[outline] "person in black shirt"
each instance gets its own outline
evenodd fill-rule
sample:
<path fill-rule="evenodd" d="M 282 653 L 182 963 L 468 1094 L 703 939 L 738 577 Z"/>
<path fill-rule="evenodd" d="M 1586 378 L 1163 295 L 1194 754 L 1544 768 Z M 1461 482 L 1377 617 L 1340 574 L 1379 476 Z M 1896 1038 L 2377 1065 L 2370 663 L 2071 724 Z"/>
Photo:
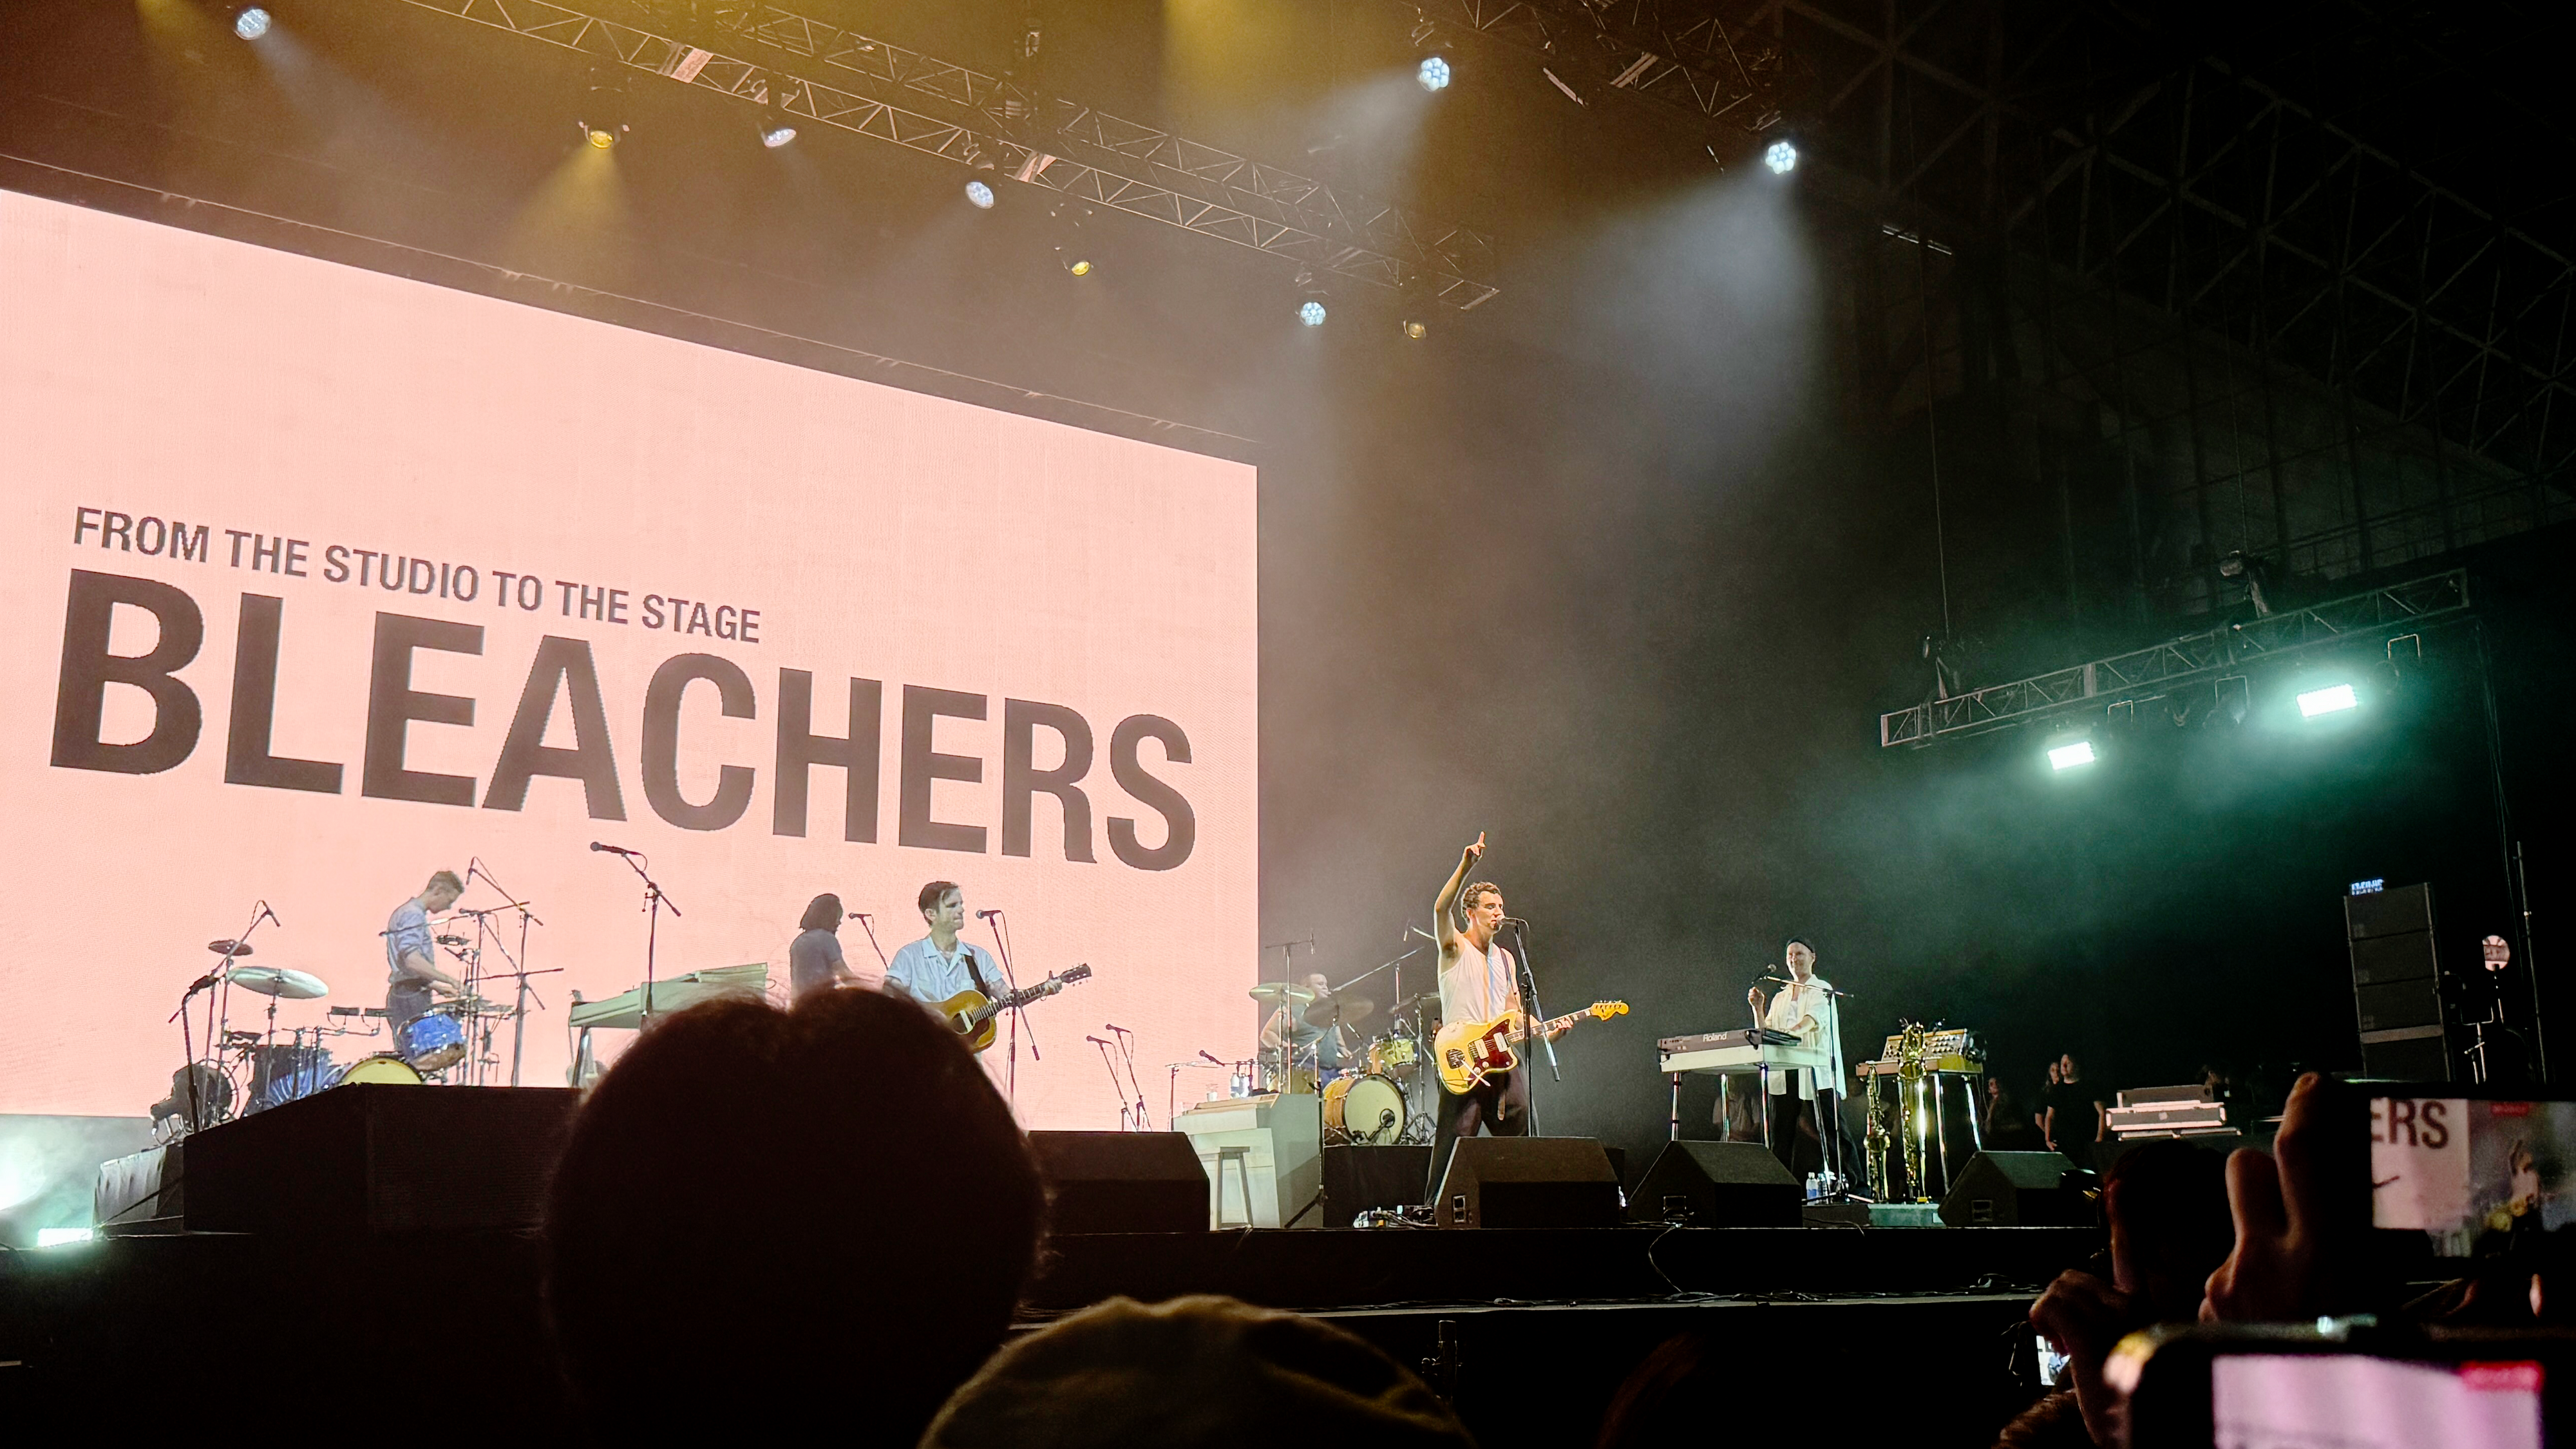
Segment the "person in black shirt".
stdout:
<path fill-rule="evenodd" d="M 813 898 L 800 921 L 800 933 L 791 944 L 789 954 L 791 1001 L 800 1001 L 817 991 L 854 983 L 857 979 L 847 966 L 835 931 L 844 918 L 843 907 L 836 894 L 826 893 Z"/>
<path fill-rule="evenodd" d="M 2090 1165 L 2094 1147 L 2104 1134 L 2103 1106 L 2089 1083 L 2080 1080 L 2078 1064 L 2071 1054 L 2063 1054 L 2057 1065 L 2057 1081 L 2048 1091 L 2044 1130 L 2049 1147 L 2077 1160 L 2080 1165 Z"/>

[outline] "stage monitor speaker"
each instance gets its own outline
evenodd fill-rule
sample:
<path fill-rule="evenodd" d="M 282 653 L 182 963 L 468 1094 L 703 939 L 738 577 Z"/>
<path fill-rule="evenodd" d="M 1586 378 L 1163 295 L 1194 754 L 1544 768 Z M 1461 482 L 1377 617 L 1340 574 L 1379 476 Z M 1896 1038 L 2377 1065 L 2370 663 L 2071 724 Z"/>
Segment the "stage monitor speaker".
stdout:
<path fill-rule="evenodd" d="M 2431 886 L 2422 884 L 2344 897 L 2364 1075 L 2372 1078 L 2421 1081 L 2449 1081 L 2453 1073 L 2439 984 L 2439 967 Z"/>
<path fill-rule="evenodd" d="M 1629 1201 L 1628 1217 L 1640 1222 L 1679 1222 L 1706 1227 L 1797 1226 L 1802 1223 L 1803 1187 L 1767 1146 L 1752 1142 L 1673 1141 L 1658 1155 Z"/>
<path fill-rule="evenodd" d="M 2091 1227 L 2100 1219 L 2090 1190 L 2097 1180 L 2064 1155 L 2056 1152 L 1980 1152 L 1960 1171 L 1955 1185 L 1940 1204 L 1939 1215 L 1948 1226 Z"/>
<path fill-rule="evenodd" d="M 1567 1137 L 1467 1137 L 1456 1140 L 1438 1192 L 1436 1219 L 1439 1227 L 1516 1229 L 1616 1227 L 1620 1221 L 1619 1175 L 1595 1139 Z"/>
<path fill-rule="evenodd" d="M 1056 1233 L 1203 1232 L 1209 1227 L 1209 1181 L 1188 1135 L 1177 1132 L 1141 1133 L 1038 1131 L 1029 1133 L 1030 1145 L 1049 1193 L 1049 1230 Z"/>

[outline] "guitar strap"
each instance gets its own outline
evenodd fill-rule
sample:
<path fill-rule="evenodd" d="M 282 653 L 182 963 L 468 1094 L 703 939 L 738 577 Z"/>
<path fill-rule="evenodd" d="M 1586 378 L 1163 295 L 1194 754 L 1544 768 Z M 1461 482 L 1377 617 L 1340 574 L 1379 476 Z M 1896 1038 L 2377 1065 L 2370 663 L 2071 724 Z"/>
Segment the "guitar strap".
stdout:
<path fill-rule="evenodd" d="M 978 959 L 980 952 L 970 944 L 966 944 L 963 949 L 970 976 L 977 991 L 990 999 L 998 999 L 998 994 L 988 982 L 982 970 Z"/>

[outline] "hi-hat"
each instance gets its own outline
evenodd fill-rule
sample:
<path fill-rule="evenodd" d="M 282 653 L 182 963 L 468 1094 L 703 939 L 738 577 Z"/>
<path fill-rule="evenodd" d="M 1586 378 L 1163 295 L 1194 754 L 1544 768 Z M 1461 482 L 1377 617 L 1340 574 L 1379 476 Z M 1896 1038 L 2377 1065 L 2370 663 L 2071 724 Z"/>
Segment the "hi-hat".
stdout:
<path fill-rule="evenodd" d="M 1327 996 L 1305 1007 L 1302 1015 L 1307 1024 L 1320 1028 L 1328 1028 L 1337 1023 L 1344 1026 L 1354 1026 L 1368 1018 L 1375 1010 L 1375 1004 L 1366 998 L 1343 996 Z"/>
<path fill-rule="evenodd" d="M 207 950 L 219 955 L 227 955 L 235 959 L 255 954 L 253 949 L 248 943 L 227 939 L 218 939 L 208 943 Z"/>
<path fill-rule="evenodd" d="M 232 984 L 259 994 L 295 1000 L 320 998 L 328 994 L 327 984 L 319 978 L 306 972 L 280 967 L 237 967 L 226 973 Z"/>
<path fill-rule="evenodd" d="M 1292 1003 L 1301 1006 L 1314 1000 L 1316 993 L 1307 986 L 1286 982 L 1261 983 L 1250 989 L 1249 997 L 1266 1005 L 1273 1006 Z"/>

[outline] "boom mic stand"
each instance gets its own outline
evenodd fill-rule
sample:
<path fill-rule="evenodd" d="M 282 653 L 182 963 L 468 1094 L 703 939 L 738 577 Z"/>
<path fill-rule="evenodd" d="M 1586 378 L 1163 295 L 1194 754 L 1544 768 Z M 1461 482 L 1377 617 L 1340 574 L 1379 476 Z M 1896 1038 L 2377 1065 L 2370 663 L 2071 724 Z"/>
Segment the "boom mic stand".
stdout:
<path fill-rule="evenodd" d="M 666 905 L 677 920 L 685 914 L 650 875 L 639 854 L 625 851 L 608 851 L 618 855 L 643 882 L 649 919 L 646 981 L 638 1024 L 639 1031 L 649 1025 L 653 1012 L 658 920 L 659 911 Z"/>
<path fill-rule="evenodd" d="M 187 990 L 172 1018 L 183 1027 L 183 1049 L 187 1054 L 190 1132 L 200 1131 L 205 1125 L 197 1067 L 187 1014 L 191 1000 L 200 990 L 209 992 L 208 1019 L 209 1056 L 213 1058 L 216 1048 L 216 997 L 219 988 L 228 987 L 231 967 L 263 920 L 274 922 L 276 918 L 264 899 L 256 903 L 253 917 L 244 930 L 231 940 L 215 968 L 199 978 Z"/>
<path fill-rule="evenodd" d="M 1133 1110 L 1136 1132 L 1151 1131 L 1150 1117 L 1140 1080 L 1137 1076 L 1133 1056 L 1133 1032 L 1113 1024 L 1105 1024 L 1115 1039 L 1126 1068 L 1128 1085 L 1121 1092 L 1132 1090 L 1134 1097 Z M 1117 1075 L 1114 1069 L 1112 1074 L 1114 1083 Z"/>
<path fill-rule="evenodd" d="M 874 952 L 879 958 L 882 970 L 890 970 L 890 963 L 873 933 L 871 918 L 867 913 L 849 912 L 847 916 L 860 922 Z"/>
<path fill-rule="evenodd" d="M 533 915 L 526 900 L 510 892 L 475 857 L 469 859 L 468 885 L 478 876 L 502 894 L 506 903 L 503 907 L 463 912 L 476 917 L 478 959 L 489 915 L 495 910 L 515 910 L 519 919 L 519 949 L 514 955 L 500 940 L 497 932 L 492 934 L 491 943 L 511 966 L 517 986 L 512 1065 L 510 1085 L 519 1086 L 524 1048 L 524 1035 L 528 1000 L 533 994 L 527 979 L 531 974 L 557 974 L 553 971 L 531 973 L 526 967 L 529 924 L 544 925 L 543 921 Z M 542 1010 L 545 1004 L 539 998 L 538 1005 Z"/>

